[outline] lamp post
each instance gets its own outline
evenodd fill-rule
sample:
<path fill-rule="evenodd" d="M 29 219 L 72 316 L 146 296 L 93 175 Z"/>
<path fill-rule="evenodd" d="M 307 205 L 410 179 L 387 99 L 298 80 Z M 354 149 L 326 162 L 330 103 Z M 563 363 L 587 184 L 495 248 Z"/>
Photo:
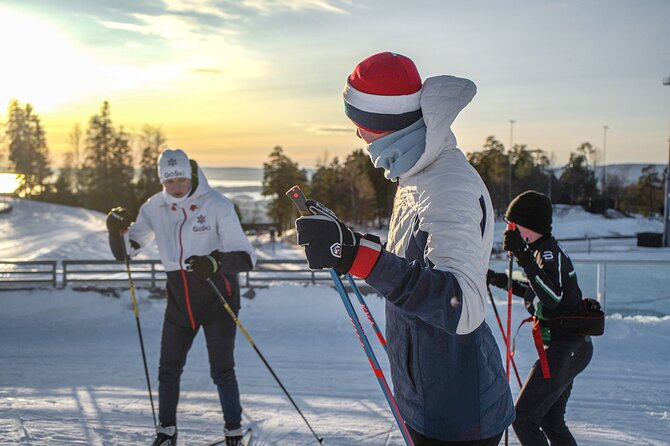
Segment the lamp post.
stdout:
<path fill-rule="evenodd" d="M 512 160 L 513 136 L 513 127 L 516 120 L 509 120 L 510 126 L 510 144 L 508 154 L 509 163 L 508 170 L 508 204 L 512 199 Z"/>
<path fill-rule="evenodd" d="M 670 247 L 670 212 L 669 208 L 670 204 L 670 137 L 669 135 L 668 144 L 668 165 L 666 170 L 665 181 L 665 189 L 664 212 L 664 247 Z M 663 85 L 670 86 L 670 77 L 663 78 Z"/>
<path fill-rule="evenodd" d="M 610 128 L 606 125 L 604 125 L 603 128 L 604 132 L 603 141 L 603 168 L 602 185 L 602 189 L 605 193 L 607 176 L 606 153 L 607 135 L 607 130 Z"/>

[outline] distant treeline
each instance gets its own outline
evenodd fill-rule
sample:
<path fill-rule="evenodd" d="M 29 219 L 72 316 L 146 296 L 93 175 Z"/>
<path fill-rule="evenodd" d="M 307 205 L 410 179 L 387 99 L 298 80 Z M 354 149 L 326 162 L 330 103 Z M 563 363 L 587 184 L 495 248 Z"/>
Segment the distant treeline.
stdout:
<path fill-rule="evenodd" d="M 17 196 L 105 211 L 120 204 L 135 212 L 147 198 L 161 189 L 156 173 L 156 161 L 159 154 L 166 146 L 166 136 L 159 126 L 145 125 L 138 134 L 133 134 L 112 123 L 110 104 L 104 101 L 98 113 L 91 116 L 85 130 L 76 123 L 69 136 L 70 147 L 54 180 L 46 134 L 39 116 L 30 104 L 23 105 L 15 99 L 9 103 L 7 120 L 0 129 L 0 166 L 5 165 L 23 177 L 17 192 Z M 626 184 L 625 179 L 613 174 L 596 178 L 597 150 L 588 142 L 581 144 L 570 156 L 568 163 L 559 170 L 561 175 L 556 176 L 550 162 L 549 152 L 542 149 L 528 149 L 524 143 L 507 148 L 493 136 L 488 136 L 481 150 L 467 154 L 468 160 L 479 173 L 489 189 L 496 212 L 503 212 L 512 197 L 525 190 L 532 189 L 548 194 L 554 203 L 580 204 L 590 211 L 601 212 L 610 207 L 625 213 L 657 214 L 663 211 L 663 191 L 665 171 L 659 172 L 654 165 L 645 166 L 636 184 Z M 297 213 L 283 192 L 298 183 L 310 197 L 324 203 L 345 220 L 358 225 L 383 224 L 390 216 L 396 185 L 384 178 L 382 169 L 375 169 L 364 150 L 358 148 L 341 160 L 337 158 L 320 160 L 311 177 L 278 146 L 272 149 L 267 162 L 263 164 L 262 194 L 271 198 L 267 213 L 275 223 L 279 232 L 292 226 Z M 140 154 L 139 160 L 134 159 L 133 152 Z"/>

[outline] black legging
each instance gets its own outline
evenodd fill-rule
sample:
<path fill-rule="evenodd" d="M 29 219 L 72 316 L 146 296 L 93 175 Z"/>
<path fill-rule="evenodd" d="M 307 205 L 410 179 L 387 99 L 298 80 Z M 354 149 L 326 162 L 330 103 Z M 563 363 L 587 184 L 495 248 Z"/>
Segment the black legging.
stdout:
<path fill-rule="evenodd" d="M 547 446 L 549 440 L 552 445 L 571 446 L 577 445 L 565 422 L 564 415 L 575 377 L 586 368 L 592 358 L 593 348 L 591 341 L 582 338 L 576 341 L 551 341 L 545 351 L 550 370 L 551 378 L 544 378 L 539 364 L 539 360 L 535 362 L 516 401 L 516 419 L 512 426 L 519 440 L 523 446 Z"/>

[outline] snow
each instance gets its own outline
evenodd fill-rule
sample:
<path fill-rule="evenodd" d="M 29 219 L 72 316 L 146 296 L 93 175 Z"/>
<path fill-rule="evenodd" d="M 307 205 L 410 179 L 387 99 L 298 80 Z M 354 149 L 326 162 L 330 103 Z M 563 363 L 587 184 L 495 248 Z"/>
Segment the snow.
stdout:
<path fill-rule="evenodd" d="M 44 288 L 25 291 L 5 290 L 0 293 L 3 321 L 0 325 L 0 445 L 150 445 L 153 423 L 138 341 L 137 329 L 129 292 L 121 287 L 118 296 L 71 289 Z M 240 320 L 315 430 L 330 445 L 403 445 L 402 439 L 337 293 L 331 287 L 272 284 L 269 288 L 257 289 L 255 299 L 243 299 Z M 670 374 L 667 345 L 670 340 L 670 309 L 657 315 L 627 311 L 607 315 L 605 336 L 594 338 L 594 357 L 589 367 L 576 379 L 566 418 L 579 444 L 612 445 L 667 445 L 670 435 Z M 15 200 L 11 212 L 0 217 L 0 257 L 22 259 L 110 258 L 103 214 L 70 207 Z M 236 350 L 236 369 L 241 391 L 245 423 L 254 428 L 256 445 L 316 445 L 316 440 L 244 337 L 238 334 Z M 178 417 L 181 445 L 203 444 L 221 435 L 222 421 L 215 387 L 211 381 L 203 336 L 197 335 L 183 375 Z M 588 233 L 632 235 L 639 230 L 661 230 L 660 221 L 641 219 L 600 219 L 572 208 L 557 213 L 556 231 L 567 239 Z M 154 398 L 157 405 L 157 365 L 165 300 L 138 288 L 138 306 Z M 649 292 L 633 294 L 627 303 L 634 307 L 662 308 L 668 274 L 651 279 L 644 276 L 651 267 L 617 269 L 612 286 L 643 286 L 638 278 L 652 282 Z M 523 378 L 537 356 L 526 324 L 517 335 L 515 361 Z M 300 258 L 301 252 L 288 243 L 270 244 L 268 234 L 253 238 L 261 258 Z M 615 253 L 644 260 L 651 251 L 667 261 L 668 249 L 637 248 L 622 241 Z M 389 381 L 388 362 L 363 314 L 358 313 Z M 384 301 L 372 293 L 365 298 L 380 327 L 384 327 Z M 513 302 L 514 327 L 527 315 L 520 302 Z M 500 313 L 507 306 L 504 291 L 493 290 Z M 504 351 L 492 310 L 486 318 Z M 586 257 L 612 254 L 598 251 L 577 253 Z M 512 391 L 516 395 L 519 390 L 513 376 Z M 519 444 L 512 432 L 509 444 Z M 498 261 L 497 268 L 504 269 L 504 261 Z M 499 221 L 496 236 L 504 224 Z"/>

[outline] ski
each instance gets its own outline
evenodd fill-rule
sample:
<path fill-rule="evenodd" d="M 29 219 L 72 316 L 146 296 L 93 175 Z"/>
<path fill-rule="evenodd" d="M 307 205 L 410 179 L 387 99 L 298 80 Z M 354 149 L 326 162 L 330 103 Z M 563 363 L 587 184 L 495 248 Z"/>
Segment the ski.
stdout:
<path fill-rule="evenodd" d="M 252 446 L 252 432 L 251 427 L 245 430 L 240 446 Z M 226 446 L 226 439 L 224 438 L 219 440 L 209 443 L 203 446 Z"/>

